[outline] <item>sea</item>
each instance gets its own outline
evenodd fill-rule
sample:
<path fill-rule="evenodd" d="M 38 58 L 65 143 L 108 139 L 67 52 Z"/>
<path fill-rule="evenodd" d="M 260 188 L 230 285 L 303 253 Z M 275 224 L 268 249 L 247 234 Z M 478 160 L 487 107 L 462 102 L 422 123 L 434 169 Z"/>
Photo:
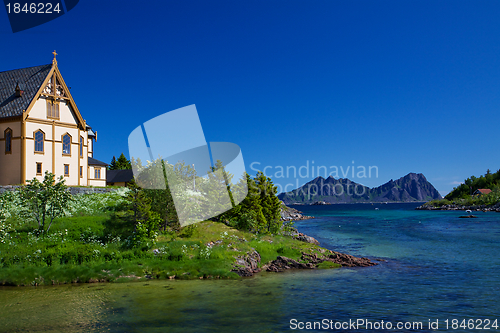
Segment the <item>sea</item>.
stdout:
<path fill-rule="evenodd" d="M 469 332 L 500 331 L 500 214 L 493 212 L 474 212 L 477 218 L 458 218 L 466 212 L 454 211 L 416 211 L 417 203 L 395 204 L 345 204 L 318 206 L 295 206 L 299 210 L 316 218 L 296 222 L 297 230 L 317 239 L 323 247 L 336 251 L 369 258 L 379 264 L 371 267 L 287 271 L 283 273 L 261 273 L 253 277 L 236 280 L 153 280 L 145 282 L 82 284 L 40 287 L 0 287 L 0 332 L 294 332 Z"/>

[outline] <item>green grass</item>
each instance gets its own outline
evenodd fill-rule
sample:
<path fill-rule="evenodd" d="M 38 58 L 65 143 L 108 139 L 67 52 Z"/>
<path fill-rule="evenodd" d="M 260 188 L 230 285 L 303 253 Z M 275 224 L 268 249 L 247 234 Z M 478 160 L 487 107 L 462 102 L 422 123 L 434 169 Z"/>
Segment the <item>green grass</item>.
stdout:
<path fill-rule="evenodd" d="M 180 234 L 166 233 L 159 236 L 156 244 L 148 249 L 127 248 L 123 239 L 132 233 L 131 226 L 126 224 L 125 219 L 120 219 L 120 213 L 114 214 L 109 212 L 91 216 L 83 215 L 56 219 L 47 236 L 37 238 L 32 232 L 38 225 L 13 219 L 6 221 L 15 227 L 6 243 L 0 243 L 0 284 L 9 285 L 45 285 L 78 282 L 93 282 L 102 281 L 117 282 L 132 281 L 150 278 L 166 279 L 174 277 L 178 279 L 223 278 L 240 278 L 237 274 L 231 272 L 235 258 L 256 250 L 261 256 L 261 266 L 279 256 L 285 256 L 296 260 L 300 259 L 302 252 L 313 253 L 318 251 L 318 246 L 302 242 L 283 236 L 257 235 L 231 228 L 221 223 L 205 221 L 183 229 Z"/>
<path fill-rule="evenodd" d="M 320 269 L 325 269 L 336 268 L 340 268 L 341 266 L 342 265 L 333 262 L 327 261 L 325 261 L 321 263 L 317 266 L 319 270 Z"/>

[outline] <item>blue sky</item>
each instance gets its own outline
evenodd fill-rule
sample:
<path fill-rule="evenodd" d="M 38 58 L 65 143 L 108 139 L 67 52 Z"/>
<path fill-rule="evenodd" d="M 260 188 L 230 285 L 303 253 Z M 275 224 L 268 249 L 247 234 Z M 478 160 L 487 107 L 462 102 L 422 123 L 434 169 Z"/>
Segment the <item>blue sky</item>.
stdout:
<path fill-rule="evenodd" d="M 347 177 L 368 186 L 377 186 L 411 172 L 423 173 L 443 195 L 465 178 L 500 168 L 498 145 L 500 141 L 500 3 L 496 1 L 240 1 L 81 1 L 72 11 L 53 21 L 26 31 L 12 34 L 5 11 L 0 11 L 1 71 L 50 63 L 54 48 L 58 53 L 59 67 L 84 118 L 98 133 L 95 157 L 109 163 L 113 155 L 128 154 L 127 141 L 129 133 L 142 123 L 165 112 L 196 103 L 207 141 L 231 141 L 241 147 L 247 170 L 272 166 L 266 170 L 278 185 L 296 184 L 296 178 L 276 178 L 277 166 L 289 167 L 320 166 L 344 168 L 355 166 L 378 166 L 378 178 Z M 300 186 L 311 177 L 297 178 Z"/>

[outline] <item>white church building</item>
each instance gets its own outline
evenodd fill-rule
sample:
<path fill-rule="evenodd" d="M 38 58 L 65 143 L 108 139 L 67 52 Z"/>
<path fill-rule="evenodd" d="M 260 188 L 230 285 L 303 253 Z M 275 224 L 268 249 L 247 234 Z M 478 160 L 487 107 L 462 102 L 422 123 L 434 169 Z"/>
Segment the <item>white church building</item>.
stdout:
<path fill-rule="evenodd" d="M 82 117 L 58 68 L 55 50 L 54 57 L 51 64 L 0 72 L 0 185 L 11 185 L 24 184 L 35 177 L 42 180 L 46 171 L 53 173 L 57 178 L 62 175 L 69 186 L 106 186 L 106 163 L 94 159 L 93 156 L 96 134 Z"/>

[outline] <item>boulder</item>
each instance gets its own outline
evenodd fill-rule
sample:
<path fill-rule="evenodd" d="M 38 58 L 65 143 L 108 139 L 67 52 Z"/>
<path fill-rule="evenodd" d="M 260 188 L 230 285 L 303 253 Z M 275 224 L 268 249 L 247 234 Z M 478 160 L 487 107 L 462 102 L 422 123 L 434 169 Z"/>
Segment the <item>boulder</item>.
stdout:
<path fill-rule="evenodd" d="M 301 263 L 293 259 L 288 258 L 283 256 L 278 256 L 276 260 L 272 261 L 268 266 L 267 264 L 266 270 L 272 272 L 281 272 L 288 269 L 315 269 L 316 267 L 314 264 L 310 263 Z"/>
<path fill-rule="evenodd" d="M 356 257 L 347 254 L 331 251 L 333 252 L 329 255 L 327 260 L 331 261 L 335 263 L 339 264 L 344 267 L 365 267 L 377 265 L 377 264 L 371 261 L 367 258 L 361 257 L 363 258 Z"/>
<path fill-rule="evenodd" d="M 366 267 L 378 265 L 367 258 L 360 258 L 345 254 L 332 251 L 328 256 L 319 256 L 315 253 L 311 254 L 306 253 L 302 253 L 301 260 L 306 262 L 304 263 L 282 256 L 278 256 L 277 259 L 264 266 L 263 269 L 272 272 L 281 272 L 288 269 L 313 269 L 317 268 L 317 265 L 325 261 L 328 261 L 339 264 L 343 267 Z"/>
<path fill-rule="evenodd" d="M 236 260 L 233 266 L 232 272 L 234 272 L 241 276 L 247 277 L 252 276 L 256 273 L 260 272 L 261 269 L 258 266 L 261 260 L 260 254 L 254 250 L 255 251 L 245 253 L 247 255 L 235 257 Z"/>

